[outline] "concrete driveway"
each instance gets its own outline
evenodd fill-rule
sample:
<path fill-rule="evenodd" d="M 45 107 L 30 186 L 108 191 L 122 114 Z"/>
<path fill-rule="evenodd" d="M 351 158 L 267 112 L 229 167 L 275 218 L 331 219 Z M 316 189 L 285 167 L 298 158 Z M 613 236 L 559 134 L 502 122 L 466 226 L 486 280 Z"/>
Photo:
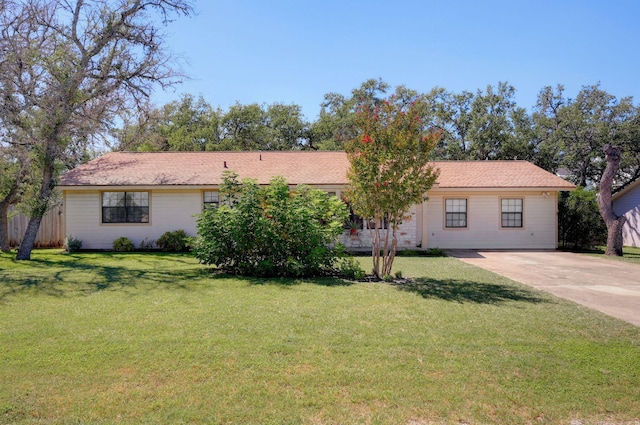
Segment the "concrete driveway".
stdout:
<path fill-rule="evenodd" d="M 612 259 L 603 259 L 586 255 L 554 251 L 485 251 L 453 250 L 448 254 L 465 262 L 496 273 L 522 283 L 600 311 L 611 316 L 624 320 L 640 327 L 640 265 L 630 264 Z"/>

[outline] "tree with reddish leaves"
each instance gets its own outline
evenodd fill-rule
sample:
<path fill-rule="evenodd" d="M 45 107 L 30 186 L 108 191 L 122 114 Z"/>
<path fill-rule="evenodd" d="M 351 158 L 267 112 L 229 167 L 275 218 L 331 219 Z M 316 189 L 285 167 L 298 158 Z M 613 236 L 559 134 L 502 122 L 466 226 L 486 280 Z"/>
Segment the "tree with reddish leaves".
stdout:
<path fill-rule="evenodd" d="M 350 187 L 346 197 L 354 212 L 373 223 L 372 234 L 373 245 L 372 249 L 373 273 L 379 278 L 390 275 L 397 248 L 397 236 L 398 228 L 411 207 L 424 201 L 427 190 L 434 184 L 439 171 L 429 164 L 432 152 L 440 136 L 439 132 L 431 131 L 422 118 L 426 105 L 422 96 L 417 95 L 411 98 L 402 98 L 393 96 L 380 103 L 374 104 L 363 101 L 358 107 L 354 122 L 354 135 L 344 144 L 351 165 L 348 175 Z"/>

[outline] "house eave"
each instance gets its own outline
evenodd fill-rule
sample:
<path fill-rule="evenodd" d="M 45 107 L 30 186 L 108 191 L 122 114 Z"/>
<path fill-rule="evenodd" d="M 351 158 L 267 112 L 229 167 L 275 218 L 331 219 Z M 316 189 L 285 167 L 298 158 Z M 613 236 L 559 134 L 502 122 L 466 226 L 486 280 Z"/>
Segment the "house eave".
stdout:
<path fill-rule="evenodd" d="M 144 184 L 140 185 L 132 184 L 91 185 L 58 185 L 58 188 L 63 191 L 121 191 L 129 189 L 130 190 L 197 190 L 216 189 L 220 187 L 220 183 L 210 183 L 212 184 L 182 185 L 178 184 L 172 185 L 154 185 Z M 345 187 L 347 184 L 325 183 L 316 183 L 312 184 L 304 184 L 308 186 L 319 188 L 339 189 Z M 290 187 L 297 187 L 299 184 L 292 183 Z M 262 186 L 266 186 L 264 183 Z"/>
<path fill-rule="evenodd" d="M 435 192 L 439 191 L 446 192 L 511 192 L 536 191 L 547 192 L 570 191 L 575 190 L 575 187 L 554 187 L 550 186 L 528 187 L 489 187 L 491 186 L 483 187 L 441 187 L 436 185 L 428 191 Z"/>
<path fill-rule="evenodd" d="M 638 186 L 640 186 L 640 179 L 639 179 L 628 185 L 621 190 L 617 192 L 612 195 L 612 201 L 614 201 L 623 196 L 634 189 Z"/>

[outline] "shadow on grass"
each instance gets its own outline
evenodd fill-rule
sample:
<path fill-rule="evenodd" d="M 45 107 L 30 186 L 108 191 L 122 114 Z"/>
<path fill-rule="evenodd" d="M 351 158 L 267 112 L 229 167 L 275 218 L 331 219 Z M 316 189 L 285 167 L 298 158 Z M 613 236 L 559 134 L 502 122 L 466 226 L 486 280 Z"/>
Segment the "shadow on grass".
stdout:
<path fill-rule="evenodd" d="M 214 280 L 231 279 L 251 285 L 277 285 L 284 288 L 306 283 L 330 287 L 351 285 L 353 283 L 334 277 L 306 278 L 258 278 L 219 273 L 214 269 L 199 265 L 188 254 L 163 253 L 159 252 L 147 253 L 122 253 L 101 252 L 97 253 L 59 253 L 35 256 L 29 261 L 17 261 L 12 258 L 0 258 L 0 303 L 7 298 L 21 293 L 40 294 L 56 297 L 67 297 L 87 295 L 97 292 L 111 290 L 129 290 L 132 295 L 136 294 L 136 290 L 143 290 L 161 288 L 172 288 L 184 290 L 196 290 L 205 282 Z"/>
<path fill-rule="evenodd" d="M 349 286 L 353 285 L 355 282 L 348 281 L 337 277 L 294 278 L 268 278 L 246 277 L 238 276 L 237 278 L 244 280 L 253 285 L 276 285 L 284 287 L 289 287 L 307 283 L 328 287 Z M 229 277 L 236 277 L 234 276 L 226 275 Z"/>
<path fill-rule="evenodd" d="M 396 285 L 399 290 L 416 293 L 424 298 L 431 299 L 439 299 L 447 301 L 462 303 L 493 304 L 498 304 L 515 301 L 519 302 L 538 303 L 547 302 L 549 301 L 538 296 L 534 293 L 525 289 L 507 285 L 474 282 L 470 281 L 451 279 L 442 279 L 442 280 L 423 278 L 418 278 L 413 281 Z"/>
<path fill-rule="evenodd" d="M 178 256 L 167 255 L 167 264 L 163 264 L 150 258 L 146 261 L 138 255 L 133 265 L 124 263 L 127 254 L 112 255 L 102 252 L 98 260 L 100 264 L 96 264 L 96 258 L 81 254 L 63 254 L 34 259 L 23 262 L 12 261 L 11 268 L 0 267 L 0 302 L 10 296 L 22 293 L 42 294 L 57 297 L 84 295 L 107 290 L 132 289 L 152 289 L 160 287 L 169 287 L 187 290 L 192 288 L 194 280 L 208 277 L 209 273 L 205 268 Z M 180 267 L 171 267 L 172 263 Z M 192 267 L 184 267 L 185 263 Z M 123 265 L 118 265 L 119 260 Z"/>
<path fill-rule="evenodd" d="M 161 288 L 172 288 L 184 290 L 194 290 L 211 280 L 231 279 L 251 285 L 275 285 L 285 288 L 306 283 L 329 287 L 341 287 L 353 285 L 355 283 L 336 277 L 300 278 L 262 278 L 237 276 L 219 273 L 194 262 L 193 258 L 185 255 L 158 253 L 144 254 L 101 253 L 97 254 L 64 254 L 44 255 L 27 262 L 20 262 L 2 257 L 0 265 L 0 302 L 10 296 L 22 293 L 39 293 L 56 297 L 79 296 L 107 290 L 131 290 L 132 295 L 141 290 Z M 451 279 L 418 278 L 395 286 L 400 290 L 415 293 L 425 298 L 432 298 L 461 303 L 497 304 L 512 301 L 539 303 L 548 301 L 525 289 L 515 286 Z"/>

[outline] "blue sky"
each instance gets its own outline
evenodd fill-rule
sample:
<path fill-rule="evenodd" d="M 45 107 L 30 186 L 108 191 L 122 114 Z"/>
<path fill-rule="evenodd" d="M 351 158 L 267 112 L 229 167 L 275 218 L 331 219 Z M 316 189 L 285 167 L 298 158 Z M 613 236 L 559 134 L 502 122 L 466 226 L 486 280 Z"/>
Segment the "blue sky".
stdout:
<path fill-rule="evenodd" d="M 156 93 L 152 99 L 158 106 L 178 98 L 184 93 L 203 96 L 208 103 L 225 109 L 237 102 L 244 104 L 297 103 L 308 120 L 316 120 L 324 94 L 334 91 L 347 95 L 367 79 L 380 78 L 394 87 L 401 84 L 423 93 L 437 86 L 456 92 L 482 89 L 506 80 L 517 89 L 517 105 L 530 109 L 535 105 L 537 94 L 543 87 L 564 84 L 568 97 L 575 97 L 582 86 L 600 83 L 602 88 L 617 97 L 633 96 L 636 104 L 640 103 L 640 2 L 635 0 L 592 1 L 534 0 L 491 1 L 335 0 L 312 1 L 298 0 L 194 0 L 197 15 L 171 23 L 166 29 L 170 49 L 185 59 L 181 69 L 192 78 L 174 91 Z"/>

